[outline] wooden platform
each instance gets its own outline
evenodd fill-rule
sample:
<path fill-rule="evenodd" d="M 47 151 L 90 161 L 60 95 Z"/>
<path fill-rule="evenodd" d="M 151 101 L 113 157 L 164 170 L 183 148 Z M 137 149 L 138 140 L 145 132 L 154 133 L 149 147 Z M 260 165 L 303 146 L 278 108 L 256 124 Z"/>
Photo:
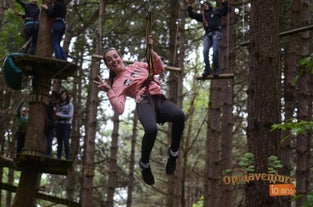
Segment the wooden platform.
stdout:
<path fill-rule="evenodd" d="M 59 198 L 54 196 L 49 195 L 38 192 L 36 194 L 36 198 L 39 199 L 41 199 L 55 203 L 62 204 L 67 206 L 76 207 L 81 207 L 81 204 L 77 202 L 71 201 L 63 198 Z M 0 189 L 1 189 L 12 192 L 16 192 L 17 188 L 17 187 L 10 184 L 0 182 Z"/>
<path fill-rule="evenodd" d="M 75 72 L 76 72 L 78 68 L 77 65 L 61 60 L 53 58 L 48 58 L 30 55 L 25 55 L 21 56 L 15 57 L 14 62 L 16 66 L 23 70 L 26 75 L 39 75 L 45 77 L 59 79 L 65 79 L 70 76 L 73 76 Z"/>
<path fill-rule="evenodd" d="M 0 155 L 0 167 L 6 167 L 13 168 L 13 166 L 14 168 L 13 159 L 6 157 L 2 155 Z"/>
<path fill-rule="evenodd" d="M 5 156 L 0 156 L 0 166 L 12 168 L 15 170 L 20 171 L 24 169 L 26 169 L 39 172 L 41 173 L 45 173 L 61 175 L 67 175 L 68 171 L 72 168 L 73 162 L 72 160 L 61 160 L 43 156 L 23 155 L 19 155 L 16 159 L 12 159 L 4 157 Z"/>
<path fill-rule="evenodd" d="M 197 76 L 196 79 L 198 80 L 202 80 L 217 79 L 232 79 L 234 78 L 234 74 L 220 74 L 217 76 L 209 75 L 205 77 L 201 76 Z"/>

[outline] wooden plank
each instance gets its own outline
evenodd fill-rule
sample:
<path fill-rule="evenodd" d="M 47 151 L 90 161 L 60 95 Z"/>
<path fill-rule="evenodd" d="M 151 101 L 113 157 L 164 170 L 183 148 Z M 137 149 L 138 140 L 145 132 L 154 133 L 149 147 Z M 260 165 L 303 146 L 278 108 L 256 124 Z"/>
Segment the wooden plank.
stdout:
<path fill-rule="evenodd" d="M 26 169 L 43 173 L 47 173 L 61 175 L 67 175 L 68 172 L 71 168 L 73 164 L 73 160 L 63 160 L 42 156 L 37 156 L 20 154 L 15 160 L 11 159 L 4 156 L 0 156 L 0 166 L 5 167 L 11 168 L 17 171 L 22 171 L 20 170 Z"/>
<path fill-rule="evenodd" d="M 48 201 L 55 203 L 62 204 L 68 206 L 75 207 L 79 207 L 81 206 L 80 203 L 79 203 L 62 198 L 57 197 L 37 192 L 36 194 L 36 198 Z M 16 192 L 17 188 L 16 186 L 5 183 L 0 182 L 0 189 L 1 189 L 12 192 Z"/>
<path fill-rule="evenodd" d="M 26 169 L 43 173 L 55 174 L 62 175 L 67 175 L 68 171 L 72 168 L 73 162 L 72 160 L 66 160 L 56 159 L 44 156 L 36 156 L 30 155 L 23 154 L 19 155 L 15 162 L 15 166 L 16 170 L 22 170 Z"/>
<path fill-rule="evenodd" d="M 234 78 L 234 74 L 220 74 L 217 76 L 209 75 L 205 77 L 201 76 L 197 76 L 196 79 L 199 80 L 203 80 L 218 79 L 232 79 Z"/>
<path fill-rule="evenodd" d="M 164 68 L 165 66 L 165 70 L 174 71 L 178 72 L 181 71 L 181 68 L 170 66 L 165 65 Z M 103 59 L 103 56 L 102 55 L 94 54 L 92 56 L 93 58 L 102 59 Z M 123 59 L 124 63 L 128 64 L 132 64 L 136 61 L 124 60 Z"/>
<path fill-rule="evenodd" d="M 6 157 L 2 155 L 0 155 L 0 166 L 3 167 L 13 168 L 14 166 L 14 164 L 13 159 Z"/>

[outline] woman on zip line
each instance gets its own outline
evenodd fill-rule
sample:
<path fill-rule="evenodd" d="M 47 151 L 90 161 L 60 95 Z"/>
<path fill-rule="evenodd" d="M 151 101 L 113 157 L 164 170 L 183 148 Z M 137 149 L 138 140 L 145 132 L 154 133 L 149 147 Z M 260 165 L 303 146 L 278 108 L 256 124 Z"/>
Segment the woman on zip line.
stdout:
<path fill-rule="evenodd" d="M 136 62 L 129 66 L 124 65 L 122 57 L 116 49 L 110 49 L 103 53 L 103 58 L 106 65 L 110 70 L 110 76 L 107 84 L 100 76 L 94 82 L 98 87 L 101 90 L 105 91 L 115 112 L 122 114 L 124 111 L 126 96 L 136 99 L 136 111 L 140 121 L 143 126 L 145 132 L 142 140 L 141 157 L 139 161 L 139 165 L 141 169 L 143 180 L 149 185 L 153 185 L 155 181 L 150 166 L 150 155 L 154 145 L 158 130 L 157 123 L 162 124 L 166 122 L 172 122 L 172 137 L 170 146 L 168 149 L 168 158 L 166 166 L 166 174 L 173 174 L 176 168 L 176 160 L 178 156 L 178 152 L 181 139 L 183 132 L 185 121 L 185 115 L 181 109 L 165 98 L 161 91 L 160 82 L 154 75 L 158 75 L 164 71 L 164 65 L 157 53 L 151 50 L 151 63 L 154 67 L 153 73 L 151 77 L 149 66 L 147 63 L 141 62 Z M 153 42 L 152 38 L 150 35 L 146 43 L 152 48 Z"/>

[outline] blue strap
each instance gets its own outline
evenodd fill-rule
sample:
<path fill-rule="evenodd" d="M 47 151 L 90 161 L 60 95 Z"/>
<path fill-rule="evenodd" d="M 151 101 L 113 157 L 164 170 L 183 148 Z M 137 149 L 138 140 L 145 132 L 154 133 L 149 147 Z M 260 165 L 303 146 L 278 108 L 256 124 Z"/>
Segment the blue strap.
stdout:
<path fill-rule="evenodd" d="M 39 24 L 39 21 L 29 21 L 25 22 L 25 25 L 34 24 Z"/>

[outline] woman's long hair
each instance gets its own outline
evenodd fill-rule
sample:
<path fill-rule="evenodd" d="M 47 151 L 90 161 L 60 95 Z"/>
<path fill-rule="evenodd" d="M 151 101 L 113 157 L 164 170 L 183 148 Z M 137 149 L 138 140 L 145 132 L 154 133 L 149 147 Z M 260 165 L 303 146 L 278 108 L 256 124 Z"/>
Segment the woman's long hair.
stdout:
<path fill-rule="evenodd" d="M 59 96 L 60 102 L 61 100 L 61 96 L 64 92 L 66 95 L 66 99 L 65 100 L 66 104 L 69 104 L 70 102 L 70 96 L 67 90 L 62 90 Z"/>

